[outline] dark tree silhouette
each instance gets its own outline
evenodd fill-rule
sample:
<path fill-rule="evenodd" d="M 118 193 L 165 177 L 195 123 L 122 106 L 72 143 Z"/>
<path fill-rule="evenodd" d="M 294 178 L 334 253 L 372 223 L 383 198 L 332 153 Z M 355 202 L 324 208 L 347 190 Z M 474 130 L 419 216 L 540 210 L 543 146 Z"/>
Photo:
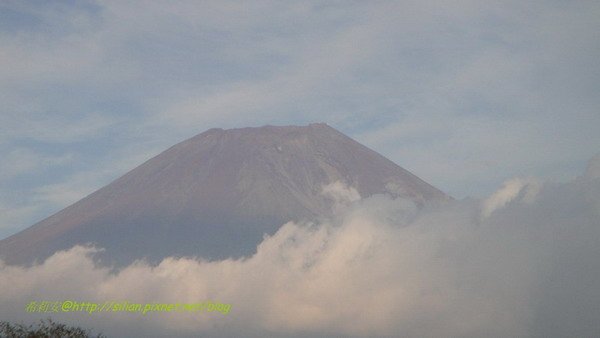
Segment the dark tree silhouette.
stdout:
<path fill-rule="evenodd" d="M 101 334 L 94 336 L 92 336 L 90 331 L 79 327 L 75 327 L 60 323 L 54 322 L 52 319 L 48 318 L 36 324 L 27 325 L 21 324 L 14 324 L 6 321 L 0 322 L 0 337 L 5 338 L 89 338 L 94 337 L 101 338 L 105 338 L 105 336 Z"/>

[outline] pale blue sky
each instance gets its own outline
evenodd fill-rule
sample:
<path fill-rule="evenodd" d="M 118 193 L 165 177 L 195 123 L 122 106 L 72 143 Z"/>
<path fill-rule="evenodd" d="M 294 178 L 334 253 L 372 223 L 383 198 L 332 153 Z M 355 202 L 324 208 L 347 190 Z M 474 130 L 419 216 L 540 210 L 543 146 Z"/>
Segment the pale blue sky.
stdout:
<path fill-rule="evenodd" d="M 307 1 L 18 1 L 0 1 L 0 239 L 24 228 L 94 191 L 167 147 L 210 128 L 292 124 L 327 123 L 381 153 L 432 184 L 458 198 L 487 195 L 508 178 L 533 176 L 551 180 L 564 180 L 578 175 L 600 147 L 600 3 L 596 1 Z"/>

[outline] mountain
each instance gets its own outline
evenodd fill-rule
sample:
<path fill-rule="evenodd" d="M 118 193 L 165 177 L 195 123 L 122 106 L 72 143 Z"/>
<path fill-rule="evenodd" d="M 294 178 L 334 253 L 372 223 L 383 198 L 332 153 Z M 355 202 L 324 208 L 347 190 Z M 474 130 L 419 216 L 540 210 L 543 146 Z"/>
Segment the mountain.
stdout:
<path fill-rule="evenodd" d="M 42 260 L 58 250 L 69 248 L 76 244 L 91 243 L 106 249 L 104 258 L 108 263 L 124 264 L 143 257 L 155 262 L 167 256 L 200 256 L 211 260 L 252 254 L 265 233 L 272 234 L 284 223 L 291 220 L 313 219 L 330 214 L 333 201 L 322 193 L 324 186 L 338 181 L 354 188 L 363 197 L 383 193 L 410 198 L 418 204 L 447 199 L 446 195 L 394 163 L 325 124 L 311 124 L 307 126 L 270 126 L 224 130 L 212 129 L 173 146 L 104 187 L 48 218 L 0 242 L 0 257 L 10 264 L 28 264 L 36 260 Z"/>

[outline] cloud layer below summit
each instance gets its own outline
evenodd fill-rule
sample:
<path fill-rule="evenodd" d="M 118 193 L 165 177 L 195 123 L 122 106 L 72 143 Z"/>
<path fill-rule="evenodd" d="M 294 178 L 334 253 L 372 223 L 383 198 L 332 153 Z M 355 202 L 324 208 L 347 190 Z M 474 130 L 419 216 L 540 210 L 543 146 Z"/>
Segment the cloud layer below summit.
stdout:
<path fill-rule="evenodd" d="M 494 337 L 517 336 L 592 336 L 599 331 L 600 288 L 597 281 L 600 277 L 600 184 L 598 158 L 592 160 L 585 174 L 567 183 L 547 183 L 531 179 L 510 180 L 496 192 L 483 200 L 468 199 L 419 211 L 408 200 L 393 200 L 381 195 L 361 199 L 345 187 L 331 187 L 338 197 L 337 216 L 317 224 L 287 224 L 260 244 L 255 255 L 239 260 L 206 261 L 190 258 L 165 260 L 155 267 L 140 261 L 117 272 L 94 264 L 91 258 L 96 249 L 80 247 L 56 254 L 41 264 L 27 268 L 5 265 L 0 267 L 0 288 L 11 291 L 0 294 L 0 314 L 3 318 L 29 321 L 37 316 L 24 312 L 25 305 L 32 300 L 60 300 L 195 303 L 208 300 L 232 304 L 231 313 L 152 313 L 144 315 L 131 313 L 59 314 L 55 318 L 116 335 L 141 336 L 170 334 L 240 336 L 263 336 L 267 333 L 289 337 L 386 335 L 412 337 L 433 336 Z"/>

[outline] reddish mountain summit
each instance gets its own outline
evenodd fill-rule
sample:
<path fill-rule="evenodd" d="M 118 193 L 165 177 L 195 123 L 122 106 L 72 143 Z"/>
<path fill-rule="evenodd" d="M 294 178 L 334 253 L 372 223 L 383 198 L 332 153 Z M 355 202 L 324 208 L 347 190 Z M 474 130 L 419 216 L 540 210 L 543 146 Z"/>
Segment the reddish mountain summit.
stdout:
<path fill-rule="evenodd" d="M 10 264 L 28 264 L 36 260 L 40 261 L 57 251 L 69 248 L 77 244 L 91 243 L 106 250 L 103 255 L 106 262 L 126 264 L 139 257 L 156 261 L 168 256 L 198 256 L 213 260 L 252 254 L 265 233 L 272 234 L 284 223 L 291 220 L 308 220 L 331 214 L 332 200 L 322 193 L 325 185 L 340 182 L 355 189 L 364 198 L 378 193 L 409 198 L 419 205 L 448 198 L 445 194 L 389 160 L 325 124 L 311 124 L 307 126 L 270 126 L 224 130 L 211 129 L 170 148 L 81 200 L 44 220 L 0 242 L 0 257 Z"/>

